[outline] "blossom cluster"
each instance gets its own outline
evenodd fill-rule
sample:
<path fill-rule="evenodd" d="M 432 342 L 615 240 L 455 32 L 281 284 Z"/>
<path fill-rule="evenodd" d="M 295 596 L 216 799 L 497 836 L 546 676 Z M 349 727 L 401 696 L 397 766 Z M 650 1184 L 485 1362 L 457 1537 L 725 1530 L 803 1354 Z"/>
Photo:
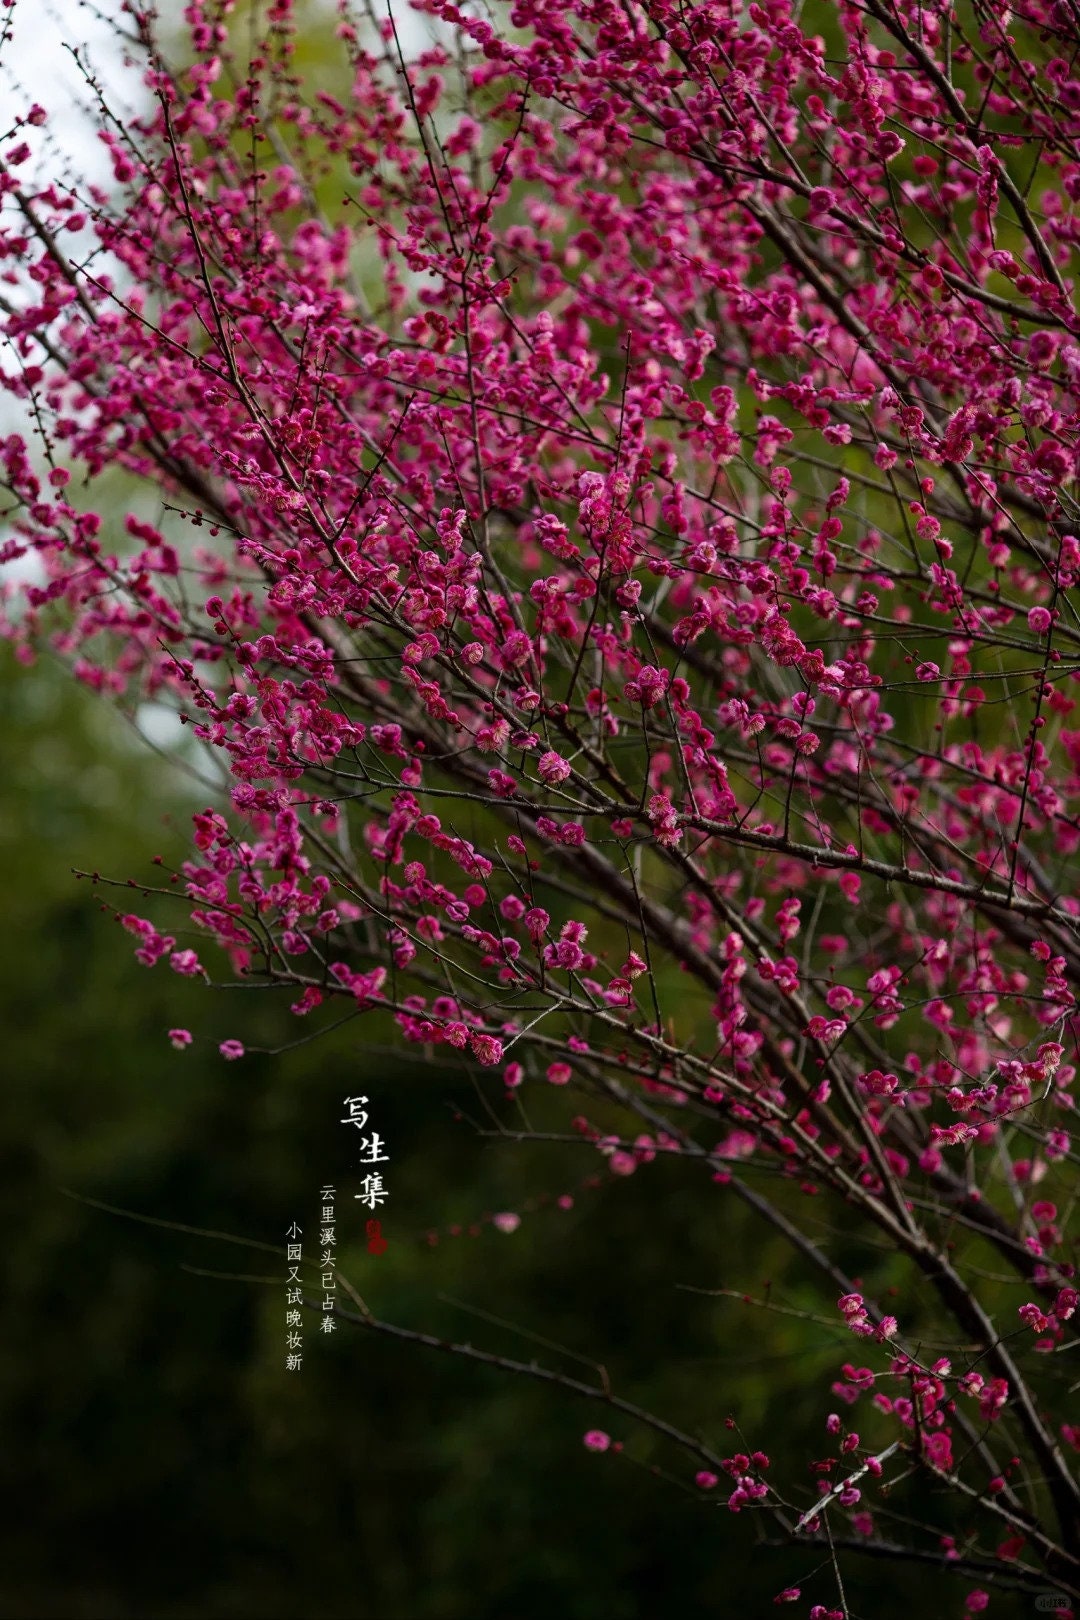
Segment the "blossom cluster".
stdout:
<path fill-rule="evenodd" d="M 604 1118 L 577 1126 L 621 1178 L 670 1153 L 711 1168 L 705 1191 L 777 1185 L 835 1203 L 866 1241 L 900 1253 L 972 1367 L 924 1361 L 916 1332 L 807 1236 L 800 1251 L 878 1365 L 844 1371 L 837 1392 L 853 1404 L 886 1375 L 908 1391 L 871 1400 L 919 1465 L 984 1505 L 1060 1573 L 1076 1564 L 1079 1489 L 1029 1382 L 1074 1329 L 1075 1268 L 1057 1208 L 1071 1172 L 1080 941 L 1080 506 L 1080 332 L 1073 263 L 1080 235 L 1080 24 L 1067 4 L 840 3 L 521 0 L 483 12 L 454 0 L 414 0 L 428 42 L 407 53 L 393 15 L 365 30 L 339 12 L 340 92 L 302 90 L 291 0 L 273 0 L 263 42 L 240 64 L 223 4 L 190 0 L 190 67 L 170 72 L 140 12 L 150 112 L 102 127 L 114 191 L 33 174 L 30 106 L 0 154 L 3 381 L 41 434 L 44 467 L 19 434 L 0 442 L 7 510 L 5 629 L 26 659 L 48 637 L 81 681 L 124 706 L 167 702 L 228 773 L 230 796 L 194 816 L 189 857 L 170 878 L 206 948 L 183 948 L 152 919 L 124 913 L 141 961 L 194 977 L 229 970 L 289 987 L 295 1017 L 381 1019 L 440 1060 L 494 1071 L 511 1103 L 546 1085 L 583 1092 Z M 168 514 L 115 521 L 93 487 L 117 468 L 159 493 Z M 980 1292 L 986 1252 L 1008 1270 L 1023 1340 L 1003 1339 Z M 1046 1501 L 1033 1516 L 981 1431 L 1002 1419 Z M 729 1505 L 757 1508 L 769 1492 L 747 1462 Z M 755 1208 L 788 1233 L 791 1218 L 754 1189 Z M 984 1249 L 957 1253 L 957 1228 Z"/>

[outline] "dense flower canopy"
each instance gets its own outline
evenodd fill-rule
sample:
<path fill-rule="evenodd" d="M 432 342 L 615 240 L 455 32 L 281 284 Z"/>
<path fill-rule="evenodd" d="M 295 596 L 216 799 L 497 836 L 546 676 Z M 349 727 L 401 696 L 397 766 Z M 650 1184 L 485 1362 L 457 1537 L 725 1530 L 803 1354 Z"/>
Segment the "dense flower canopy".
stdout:
<path fill-rule="evenodd" d="M 483 7 L 419 0 L 426 45 L 406 48 L 403 17 L 338 25 L 346 87 L 340 97 L 300 81 L 291 5 L 279 0 L 251 57 L 233 54 L 225 4 L 186 7 L 192 66 L 171 71 L 133 7 L 155 111 L 137 124 L 102 118 L 117 188 L 110 195 L 37 174 L 21 127 L 2 151 L 4 378 L 39 432 L 48 466 L 16 435 L 3 442 L 9 561 L 34 554 L 37 570 L 8 588 L 8 633 L 27 648 L 49 635 L 82 680 L 131 706 L 148 694 L 173 704 L 230 772 L 231 798 L 197 815 L 182 884 L 194 921 L 240 972 L 290 987 L 297 1017 L 354 1007 L 442 1058 L 493 1068 L 509 1103 L 568 1082 L 594 1115 L 575 1119 L 619 1175 L 680 1152 L 713 1200 L 740 1195 L 786 1233 L 873 1365 L 846 1368 L 836 1390 L 883 1439 L 874 1456 L 835 1417 L 839 1472 L 821 1471 L 819 1514 L 792 1513 L 786 1528 L 811 1537 L 834 1509 L 872 1536 L 861 1499 L 896 1439 L 985 1525 L 984 1551 L 1080 1585 L 1080 1495 L 1065 1453 L 1080 1441 L 1039 1382 L 1067 1339 L 1078 1296 L 1058 1208 L 1069 1200 L 1080 929 L 1080 728 L 1073 725 L 1080 671 L 1080 328 L 1073 277 L 1080 193 L 1080 20 L 1071 4 L 578 1 Z M 907 1256 L 957 1353 L 934 1359 L 766 1192 L 770 1176 L 842 1205 L 869 1237 Z M 161 491 L 170 515 L 116 529 L 94 510 L 94 479 L 119 467 Z M 773 1500 L 765 1456 L 720 1458 L 735 1510 Z M 140 960 L 200 975 L 203 957 L 132 913 Z M 988 1259 L 1012 1275 L 1007 1329 L 992 1318 L 978 1278 Z"/>

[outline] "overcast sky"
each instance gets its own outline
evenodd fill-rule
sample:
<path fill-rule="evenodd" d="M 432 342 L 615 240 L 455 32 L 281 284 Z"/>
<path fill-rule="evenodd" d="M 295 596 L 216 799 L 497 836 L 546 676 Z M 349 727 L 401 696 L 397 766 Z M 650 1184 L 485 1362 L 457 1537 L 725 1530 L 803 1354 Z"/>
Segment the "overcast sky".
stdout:
<path fill-rule="evenodd" d="M 133 87 L 138 94 L 139 85 L 123 68 L 119 39 L 106 18 L 120 9 L 115 0 L 101 0 L 100 15 L 79 0 L 17 0 L 11 18 L 11 36 L 0 47 L 0 90 L 5 108 L 17 115 L 24 113 L 34 101 L 45 107 L 50 119 L 45 131 L 30 131 L 36 151 L 41 149 L 44 136 L 58 145 L 70 166 L 71 177 L 106 179 L 109 171 L 103 148 L 94 137 L 85 109 L 92 98 L 68 47 L 78 47 L 114 103 L 131 108 Z"/>
<path fill-rule="evenodd" d="M 68 161 L 71 177 L 108 180 L 110 171 L 104 150 L 96 139 L 85 110 L 93 98 L 68 47 L 77 47 L 101 84 L 113 111 L 135 112 L 141 89 L 139 69 L 124 66 L 122 41 L 118 31 L 130 29 L 130 21 L 122 16 L 119 0 L 99 0 L 95 6 L 87 0 L 16 0 L 10 19 L 11 35 L 0 47 L 0 102 L 16 116 L 36 101 L 51 115 L 47 131 L 23 131 L 38 151 L 42 149 L 44 135 L 56 143 Z M 394 7 L 406 55 L 426 44 L 431 22 L 421 25 L 411 19 L 402 0 Z M 159 11 L 182 27 L 182 0 L 159 0 Z M 387 0 L 375 0 L 374 12 L 384 13 Z"/>

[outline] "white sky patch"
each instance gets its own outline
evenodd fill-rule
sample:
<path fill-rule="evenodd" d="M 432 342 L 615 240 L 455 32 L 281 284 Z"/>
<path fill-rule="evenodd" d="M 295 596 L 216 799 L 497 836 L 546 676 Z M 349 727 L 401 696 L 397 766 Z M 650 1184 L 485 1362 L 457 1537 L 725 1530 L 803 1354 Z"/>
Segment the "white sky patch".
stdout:
<path fill-rule="evenodd" d="M 140 74 L 123 63 L 122 17 L 109 21 L 110 0 L 103 0 L 101 14 L 79 0 L 18 0 L 8 17 L 10 34 L 0 47 L 0 90 L 5 111 L 0 123 L 5 134 L 16 116 L 24 116 L 34 102 L 44 107 L 49 121 L 40 128 L 22 129 L 16 139 L 26 139 L 34 154 L 27 172 L 55 174 L 70 183 L 108 183 L 112 175 L 107 153 L 95 135 L 96 113 L 94 94 L 78 62 L 94 75 L 111 108 L 120 116 L 131 112 L 133 102 L 144 95 Z"/>
<path fill-rule="evenodd" d="M 134 717 L 137 729 L 153 747 L 166 751 L 173 751 L 186 742 L 186 731 L 178 713 L 167 705 L 151 701 L 139 704 Z"/>
<path fill-rule="evenodd" d="M 109 155 L 96 133 L 101 116 L 87 74 L 92 75 L 113 113 L 126 119 L 147 102 L 140 69 L 124 60 L 123 23 L 116 0 L 102 0 L 100 13 L 82 0 L 18 0 L 10 12 L 0 13 L 0 133 L 6 137 L 1 149 L 6 156 L 25 141 L 32 155 L 13 172 L 28 192 L 51 179 L 84 193 L 87 184 L 110 188 L 112 180 Z M 0 583 L 4 588 L 45 581 L 45 570 L 36 552 L 0 566 Z M 20 403 L 0 393 L 0 433 L 21 432 L 36 453 L 37 443 Z M 42 126 L 14 125 L 36 104 L 44 108 L 48 119 Z M 70 252 L 82 238 L 69 236 L 65 244 Z M 0 523 L 0 540 L 7 537 Z"/>
<path fill-rule="evenodd" d="M 27 192 L 52 180 L 85 196 L 87 185 L 114 190 L 110 157 L 98 134 L 103 117 L 99 100 L 122 125 L 150 111 L 150 95 L 143 83 L 145 53 L 131 38 L 132 23 L 114 0 L 16 0 L 11 10 L 0 11 L 0 136 L 4 136 L 0 150 L 5 156 L 25 141 L 32 153 L 14 172 Z M 393 7 L 405 56 L 412 58 L 446 30 L 400 5 Z M 33 551 L 0 567 L 0 591 L 46 580 L 46 571 Z M 14 431 L 25 436 L 42 469 L 32 425 L 17 401 L 0 391 L 0 435 Z M 163 8 L 157 27 L 166 54 L 182 58 L 183 22 L 179 0 L 174 0 L 177 9 Z M 83 233 L 65 236 L 65 247 L 77 260 L 81 246 L 94 247 L 90 227 Z M 36 103 L 48 115 L 43 126 L 16 125 Z M 387 15 L 387 0 L 373 0 L 372 13 L 377 19 Z M 331 2 L 314 0 L 313 10 L 333 13 Z M 171 733 L 159 745 L 175 748 L 177 738 Z M 0 543 L 10 534 L 0 518 Z"/>

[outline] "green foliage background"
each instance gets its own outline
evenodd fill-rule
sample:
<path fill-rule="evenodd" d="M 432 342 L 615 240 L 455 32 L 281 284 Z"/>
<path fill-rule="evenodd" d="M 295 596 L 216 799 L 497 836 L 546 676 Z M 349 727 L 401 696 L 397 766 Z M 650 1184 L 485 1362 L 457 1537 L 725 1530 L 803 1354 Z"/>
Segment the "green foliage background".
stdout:
<path fill-rule="evenodd" d="M 658 1161 L 628 1180 L 612 1178 L 586 1146 L 491 1141 L 468 1077 L 386 1056 L 359 1022 L 302 1047 L 225 1064 L 215 1047 L 226 1034 L 269 1049 L 295 1039 L 296 1023 L 267 993 L 210 989 L 134 963 L 130 941 L 100 904 L 131 897 L 71 876 L 72 867 L 149 880 L 154 853 L 180 858 L 194 790 L 179 770 L 134 745 L 118 720 L 47 662 L 27 673 L 6 656 L 1 669 L 0 846 L 6 925 L 0 936 L 5 1085 L 0 1093 L 7 1269 L 0 1357 L 0 1489 L 10 1506 L 0 1532 L 0 1613 L 10 1620 L 341 1617 L 366 1620 L 624 1620 L 772 1612 L 772 1596 L 818 1561 L 760 1545 L 767 1529 L 695 1489 L 691 1462 L 644 1428 L 572 1394 L 348 1327 L 327 1339 L 307 1324 L 303 1372 L 284 1373 L 284 1256 L 111 1215 L 84 1200 L 280 1247 L 292 1218 L 311 1226 L 324 1178 L 339 1186 L 340 1266 L 379 1317 L 598 1381 L 590 1362 L 602 1362 L 617 1392 L 732 1451 L 725 1416 L 784 1466 L 831 1450 L 821 1427 L 831 1383 L 852 1342 L 816 1324 L 685 1291 L 729 1287 L 820 1310 L 773 1238 L 691 1165 Z M 363 1089 L 392 1151 L 385 1257 L 369 1258 L 349 1194 L 358 1174 L 340 1100 Z M 932 1570 L 900 1570 L 848 1563 L 850 1612 L 888 1620 L 933 1590 L 938 1614 L 959 1613 L 964 1587 Z M 447 1227 L 572 1190 L 575 1208 L 536 1207 L 509 1237 L 483 1223 L 478 1236 L 449 1237 Z M 580 1437 L 596 1425 L 625 1442 L 623 1454 L 590 1455 Z M 190 1052 L 173 1052 L 164 1032 L 181 1023 L 198 1035 Z M 803 1589 L 828 1599 L 827 1570 Z M 1028 1613 L 997 1599 L 994 1614 Z"/>

